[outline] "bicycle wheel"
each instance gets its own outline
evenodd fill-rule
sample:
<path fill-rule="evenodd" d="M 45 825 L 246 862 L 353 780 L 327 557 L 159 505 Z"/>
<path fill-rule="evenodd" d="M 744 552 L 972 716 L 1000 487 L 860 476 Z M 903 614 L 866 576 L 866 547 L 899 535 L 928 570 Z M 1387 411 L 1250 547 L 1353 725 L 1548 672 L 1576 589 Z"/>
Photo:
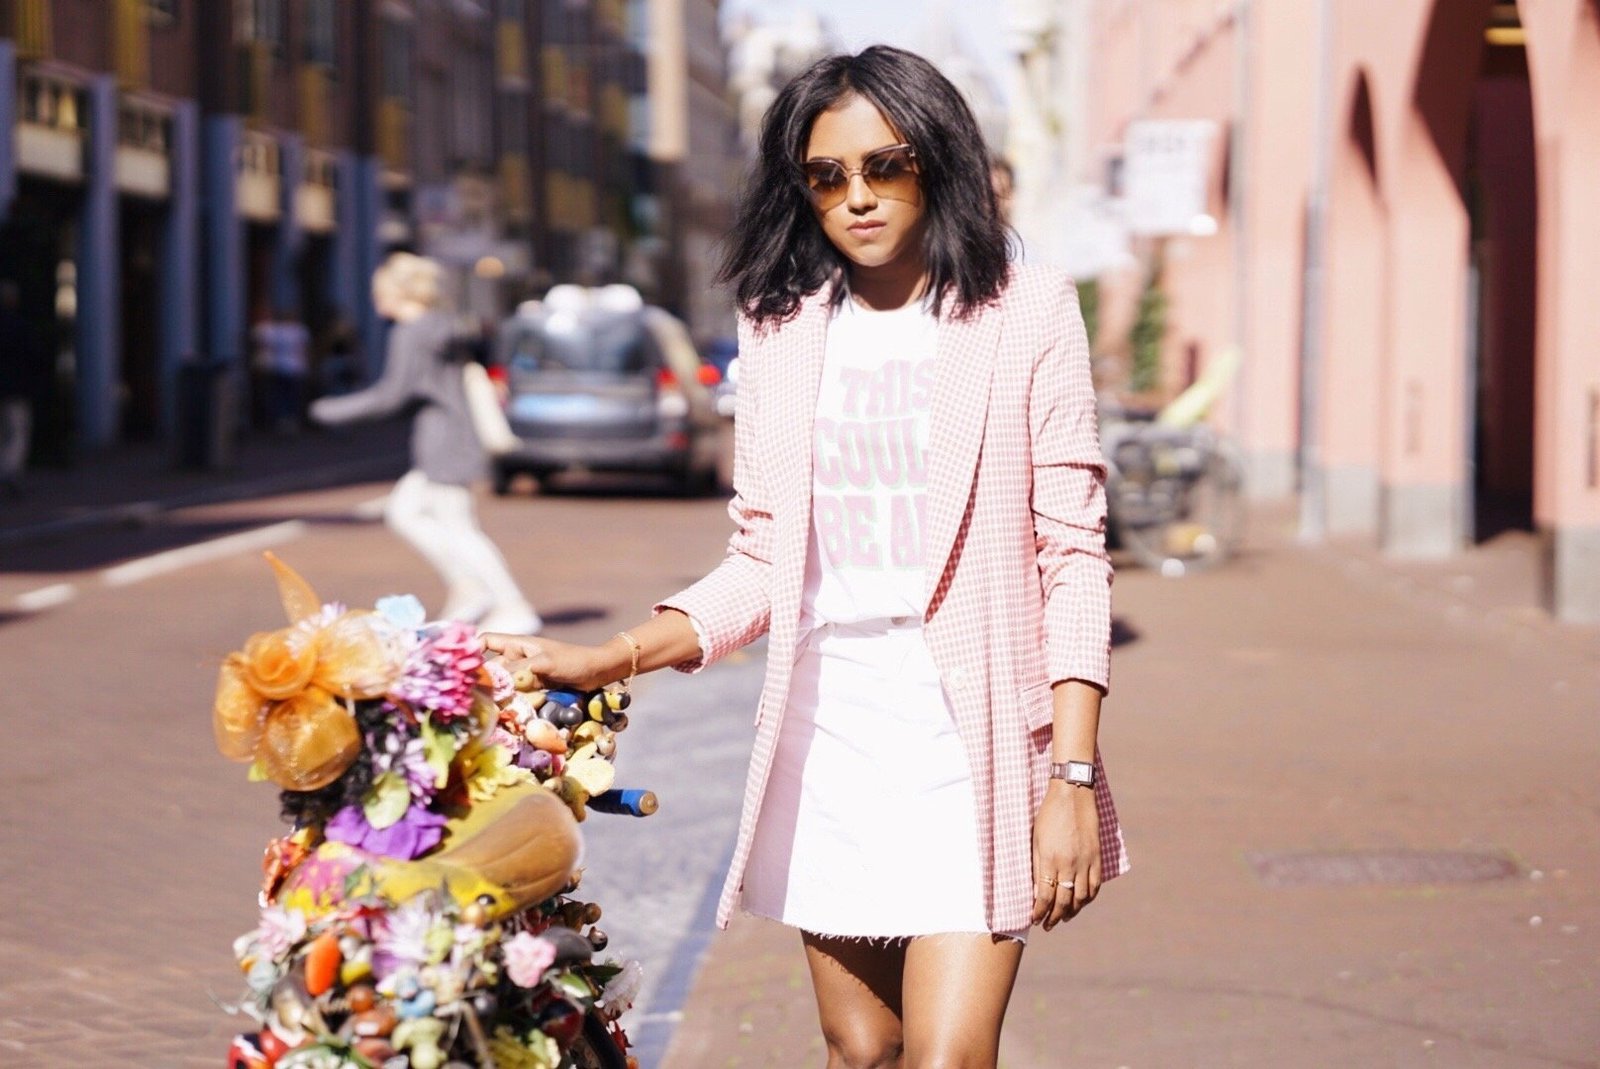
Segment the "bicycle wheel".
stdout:
<path fill-rule="evenodd" d="M 629 1069 L 629 1059 L 617 1046 L 604 1021 L 595 1012 L 591 1011 L 584 1016 L 582 1033 L 567 1053 L 574 1069 Z"/>
<path fill-rule="evenodd" d="M 1120 525 L 1121 541 L 1141 564 L 1171 579 L 1210 568 L 1230 558 L 1236 552 L 1243 531 L 1242 469 L 1223 449 L 1211 454 L 1198 476 L 1157 478 L 1147 483 L 1121 486 L 1118 493 L 1138 499 L 1125 512 L 1133 517 Z"/>

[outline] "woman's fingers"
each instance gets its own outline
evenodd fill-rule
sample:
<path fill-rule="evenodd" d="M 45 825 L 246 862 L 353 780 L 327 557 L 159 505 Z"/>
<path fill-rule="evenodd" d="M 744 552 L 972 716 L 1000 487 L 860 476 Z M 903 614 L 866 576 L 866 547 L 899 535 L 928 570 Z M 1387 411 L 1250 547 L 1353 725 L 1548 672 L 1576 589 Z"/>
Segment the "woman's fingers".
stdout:
<path fill-rule="evenodd" d="M 1036 877 L 1034 913 L 1034 924 L 1041 924 L 1047 932 L 1063 921 L 1071 919 L 1097 896 L 1100 885 L 1098 865 L 1093 863 L 1086 865 L 1063 862 L 1058 865 L 1056 876 L 1044 875 Z"/>
<path fill-rule="evenodd" d="M 536 641 L 529 636 L 492 632 L 480 632 L 479 636 L 486 651 L 500 654 L 509 659 L 527 659 L 535 655 L 538 649 Z"/>

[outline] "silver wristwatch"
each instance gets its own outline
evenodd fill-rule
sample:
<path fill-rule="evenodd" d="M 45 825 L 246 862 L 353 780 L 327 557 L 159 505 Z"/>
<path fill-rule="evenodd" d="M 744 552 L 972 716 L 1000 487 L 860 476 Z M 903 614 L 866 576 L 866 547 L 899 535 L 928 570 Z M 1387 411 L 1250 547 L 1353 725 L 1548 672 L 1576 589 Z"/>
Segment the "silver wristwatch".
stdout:
<path fill-rule="evenodd" d="M 1070 784 L 1086 787 L 1093 787 L 1095 780 L 1095 767 L 1092 762 L 1078 761 L 1069 761 L 1062 763 L 1052 763 L 1050 767 L 1050 778 L 1062 780 Z"/>

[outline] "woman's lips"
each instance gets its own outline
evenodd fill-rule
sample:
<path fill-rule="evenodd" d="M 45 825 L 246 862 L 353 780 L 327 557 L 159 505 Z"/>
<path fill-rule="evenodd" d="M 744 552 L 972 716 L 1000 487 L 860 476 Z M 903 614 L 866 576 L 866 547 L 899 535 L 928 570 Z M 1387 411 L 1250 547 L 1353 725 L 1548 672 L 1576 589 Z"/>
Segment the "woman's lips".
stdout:
<path fill-rule="evenodd" d="M 882 222 L 859 222 L 852 225 L 848 228 L 850 232 L 859 236 L 869 236 L 874 235 L 883 229 L 887 225 Z"/>

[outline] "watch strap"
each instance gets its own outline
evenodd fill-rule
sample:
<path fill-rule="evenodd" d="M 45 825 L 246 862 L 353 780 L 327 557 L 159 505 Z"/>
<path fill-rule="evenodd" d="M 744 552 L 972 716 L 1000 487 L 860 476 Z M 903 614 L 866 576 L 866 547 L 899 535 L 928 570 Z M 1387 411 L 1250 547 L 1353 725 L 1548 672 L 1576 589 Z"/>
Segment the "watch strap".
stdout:
<path fill-rule="evenodd" d="M 1092 762 L 1082 761 L 1069 761 L 1050 764 L 1050 778 L 1060 779 L 1075 786 L 1093 787 L 1095 780 L 1095 767 Z"/>

